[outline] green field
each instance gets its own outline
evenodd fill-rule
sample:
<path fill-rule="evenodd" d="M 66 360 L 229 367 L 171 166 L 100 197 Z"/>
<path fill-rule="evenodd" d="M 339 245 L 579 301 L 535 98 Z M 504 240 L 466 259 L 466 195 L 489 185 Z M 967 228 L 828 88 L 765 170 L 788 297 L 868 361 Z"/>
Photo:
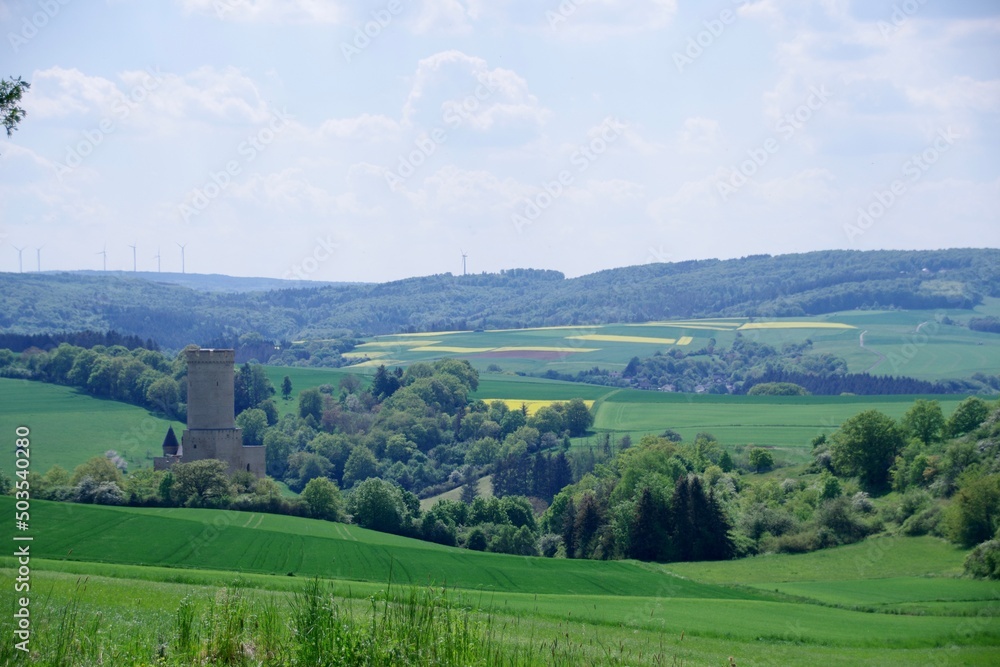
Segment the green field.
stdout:
<path fill-rule="evenodd" d="M 141 408 L 114 401 L 97 399 L 73 388 L 42 383 L 0 378 L 0 433 L 4 434 L 3 459 L 0 468 L 9 470 L 13 462 L 15 428 L 24 425 L 31 429 L 32 470 L 43 473 L 56 463 L 70 470 L 92 456 L 102 456 L 107 450 L 115 450 L 125 457 L 131 467 L 151 466 L 153 456 L 160 456 L 163 439 L 169 426 L 173 425 L 179 437 L 183 424 L 162 419 Z"/>
<path fill-rule="evenodd" d="M 273 399 L 278 408 L 280 415 L 297 412 L 297 399 L 300 392 L 305 389 L 329 384 L 336 389 L 340 381 L 348 372 L 338 369 L 290 367 L 264 366 L 265 373 L 276 390 Z M 283 379 L 286 375 L 291 380 L 293 389 L 290 400 L 286 401 L 282 399 L 281 390 Z"/>
<path fill-rule="evenodd" d="M 731 562 L 652 564 L 515 557 L 460 550 L 372 532 L 352 526 L 285 517 L 203 510 L 114 508 L 37 502 L 32 504 L 32 591 L 41 604 L 63 609 L 70 601 L 84 618 L 111 620 L 99 635 L 107 642 L 123 631 L 170 635 L 175 611 L 185 598 L 210 610 L 220 589 L 235 582 L 253 598 L 283 607 L 312 574 L 333 580 L 340 600 L 361 615 L 384 593 L 391 574 L 393 585 L 447 586 L 455 608 L 487 613 L 512 647 L 535 643 L 547 648 L 526 664 L 580 664 L 550 659 L 556 645 L 591 664 L 609 664 L 611 655 L 631 655 L 619 664 L 724 665 L 732 655 L 739 665 L 993 664 L 1000 638 L 1000 584 L 953 578 L 966 552 L 932 538 L 887 538 L 800 556 L 770 556 Z M 0 558 L 5 590 L 11 587 L 13 558 Z M 2 497 L 0 507 L 9 514 L 14 500 Z M 44 623 L 44 607 L 36 605 L 36 623 Z M 0 535 L 10 541 L 12 527 L 7 522 Z"/>
<path fill-rule="evenodd" d="M 692 440 L 698 432 L 710 432 L 724 445 L 754 444 L 782 449 L 792 458 L 809 454 L 810 440 L 821 434 L 830 435 L 848 418 L 872 407 L 898 419 L 912 406 L 916 396 L 813 396 L 791 397 L 675 394 L 634 390 L 620 390 L 608 394 L 597 403 L 594 428 L 599 432 L 638 435 L 645 433 L 658 433 L 670 428 L 681 434 L 685 440 Z M 961 400 L 961 396 L 930 396 L 925 398 L 938 400 L 945 415 L 949 415 Z"/>
<path fill-rule="evenodd" d="M 691 597 L 755 597 L 748 594 L 673 578 L 628 562 L 567 561 L 497 555 L 445 547 L 350 526 L 275 515 L 232 512 L 114 508 L 36 501 L 32 506 L 32 523 L 44 527 L 44 538 L 34 542 L 33 553 L 42 558 L 130 564 L 178 566 L 257 573 L 278 573 L 362 581 L 387 581 L 391 569 L 394 582 L 437 585 L 473 590 L 591 595 L 637 596 L 662 587 L 668 577 L 671 587 Z M 13 512 L 13 499 L 3 496 L 0 506 Z"/>
<path fill-rule="evenodd" d="M 861 543 L 799 555 L 771 554 L 726 562 L 704 563 L 673 563 L 666 566 L 669 571 L 687 578 L 719 584 L 759 585 L 765 587 L 774 583 L 803 582 L 838 582 L 883 579 L 901 576 L 914 577 L 937 576 L 956 577 L 961 574 L 965 551 L 940 539 L 929 537 L 910 538 L 876 537 Z"/>
<path fill-rule="evenodd" d="M 480 378 L 478 390 L 470 396 L 474 399 L 511 399 L 534 400 L 570 400 L 574 398 L 589 400 L 595 400 L 610 393 L 609 388 L 595 385 L 507 375 L 482 374 Z"/>

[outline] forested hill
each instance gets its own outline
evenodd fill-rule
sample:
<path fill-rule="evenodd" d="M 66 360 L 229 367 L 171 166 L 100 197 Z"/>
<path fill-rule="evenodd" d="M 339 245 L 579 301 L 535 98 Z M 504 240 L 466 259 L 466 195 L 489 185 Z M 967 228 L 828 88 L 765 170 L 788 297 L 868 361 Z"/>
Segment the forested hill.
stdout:
<path fill-rule="evenodd" d="M 31 333 L 76 330 L 108 330 L 153 339 L 168 349 L 253 331 L 274 339 L 327 336 L 339 333 L 378 334 L 408 331 L 492 328 L 645 321 L 666 318 L 721 316 L 800 316 L 860 308 L 971 308 L 985 296 L 1000 296 L 1000 249 L 952 249 L 937 251 L 828 251 L 789 255 L 652 264 L 608 270 L 568 280 L 556 271 L 517 269 L 494 274 L 459 276 L 445 274 L 378 284 L 339 285 L 239 293 L 207 293 L 123 275 L 43 274 L 0 274 L 0 332 Z"/>

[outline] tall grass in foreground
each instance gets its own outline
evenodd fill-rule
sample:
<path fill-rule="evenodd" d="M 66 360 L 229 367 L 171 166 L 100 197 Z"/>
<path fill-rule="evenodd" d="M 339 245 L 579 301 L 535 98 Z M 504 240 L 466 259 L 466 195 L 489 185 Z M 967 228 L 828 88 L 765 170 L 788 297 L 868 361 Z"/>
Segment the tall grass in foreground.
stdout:
<path fill-rule="evenodd" d="M 676 664 L 665 657 L 662 648 L 641 652 L 620 644 L 602 644 L 598 639 L 585 643 L 572 641 L 568 634 L 561 639 L 535 639 L 531 627 L 521 627 L 517 618 L 500 623 L 492 613 L 476 611 L 439 588 L 389 589 L 360 602 L 338 597 L 329 585 L 314 579 L 292 596 L 256 592 L 235 584 L 198 597 L 197 591 L 184 597 L 175 610 L 152 614 L 129 613 L 127 604 L 119 606 L 89 600 L 86 579 L 81 579 L 69 597 L 40 593 L 32 603 L 32 636 L 29 655 L 15 649 L 10 641 L 0 642 L 0 665 L 27 665 L 43 667 L 85 667 L 100 665 L 181 667 L 211 665 L 276 667 L 362 665 L 394 667 L 400 665 L 477 666 Z M 4 613 L 0 631 L 4 637 L 12 637 L 11 614 Z M 12 593 L 4 593 L 4 612 L 13 607 Z"/>

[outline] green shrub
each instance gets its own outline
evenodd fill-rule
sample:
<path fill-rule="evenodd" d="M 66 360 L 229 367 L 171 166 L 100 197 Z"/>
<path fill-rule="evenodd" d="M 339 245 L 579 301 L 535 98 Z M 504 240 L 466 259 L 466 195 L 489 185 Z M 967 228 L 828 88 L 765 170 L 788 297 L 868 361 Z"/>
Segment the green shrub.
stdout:
<path fill-rule="evenodd" d="M 838 543 L 850 543 L 858 541 L 876 531 L 876 526 L 868 524 L 858 517 L 852 505 L 851 500 L 844 496 L 825 501 L 818 509 L 816 515 L 816 523 L 818 527 L 828 529 L 836 538 Z"/>
<path fill-rule="evenodd" d="M 887 512 L 890 519 L 901 524 L 911 517 L 925 509 L 932 501 L 930 494 L 923 490 L 917 489 L 911 489 L 901 496 L 897 505 L 893 507 L 891 512 Z"/>
<path fill-rule="evenodd" d="M 938 505 L 934 505 L 906 519 L 901 526 L 901 531 L 903 535 L 910 536 L 918 536 L 930 534 L 937 535 L 941 534 L 940 528 L 943 515 L 942 508 Z"/>
<path fill-rule="evenodd" d="M 990 539 L 1000 527 L 1000 475 L 990 475 L 969 480 L 962 485 L 949 508 L 947 519 L 947 532 L 949 539 L 969 547 Z"/>
<path fill-rule="evenodd" d="M 1000 539 L 993 539 L 982 543 L 970 552 L 964 562 L 965 573 L 977 578 L 1000 579 Z"/>
<path fill-rule="evenodd" d="M 811 552 L 815 550 L 818 539 L 816 530 L 813 529 L 796 533 L 783 535 L 777 538 L 766 540 L 767 550 L 771 552 L 780 553 L 794 554 Z"/>

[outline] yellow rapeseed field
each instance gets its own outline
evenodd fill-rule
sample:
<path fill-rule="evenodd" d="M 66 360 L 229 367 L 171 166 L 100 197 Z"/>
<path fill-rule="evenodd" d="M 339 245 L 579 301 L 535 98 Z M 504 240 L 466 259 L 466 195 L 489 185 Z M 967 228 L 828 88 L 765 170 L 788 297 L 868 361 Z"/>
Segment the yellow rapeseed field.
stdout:
<path fill-rule="evenodd" d="M 512 410 L 519 410 L 523 404 L 527 406 L 529 416 L 535 414 L 540 408 L 551 405 L 555 403 L 563 403 L 570 402 L 566 400 L 532 399 L 502 399 L 485 398 L 481 399 L 488 405 L 494 401 L 499 401 L 503 403 Z M 590 409 L 594 405 L 594 400 L 583 400 L 584 404 Z"/>

